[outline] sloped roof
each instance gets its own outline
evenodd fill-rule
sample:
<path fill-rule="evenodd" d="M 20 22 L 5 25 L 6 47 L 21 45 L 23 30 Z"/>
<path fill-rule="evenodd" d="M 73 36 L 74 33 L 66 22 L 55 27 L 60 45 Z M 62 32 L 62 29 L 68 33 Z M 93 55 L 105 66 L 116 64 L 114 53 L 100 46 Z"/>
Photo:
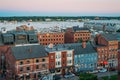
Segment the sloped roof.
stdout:
<path fill-rule="evenodd" d="M 73 31 L 76 31 L 74 32 L 84 30 L 90 31 L 88 30 L 90 29 L 81 27 L 77 26 L 74 26 L 73 29 Z"/>
<path fill-rule="evenodd" d="M 96 51 L 90 43 L 88 43 L 90 42 L 86 43 L 86 48 L 84 48 L 82 47 L 82 43 L 75 43 L 63 44 L 59 44 L 55 45 L 59 47 L 58 48 L 56 51 L 60 49 L 60 46 L 62 50 L 74 50 L 74 54 L 76 55 L 80 54 L 84 54 L 97 53 Z M 51 48 L 51 50 L 52 50 L 52 49 Z M 55 49 L 54 48 L 54 50 L 55 50 Z"/>
<path fill-rule="evenodd" d="M 90 43 L 88 43 L 90 42 L 86 43 L 86 48 L 84 48 L 82 47 L 82 43 L 78 43 L 66 44 L 68 46 L 73 49 L 74 49 L 74 54 L 76 55 L 80 54 L 84 54 L 97 53 L 96 51 Z"/>
<path fill-rule="evenodd" d="M 28 46 L 17 46 L 11 47 L 12 53 L 16 59 L 17 60 L 21 60 L 26 59 L 35 58 L 46 57 L 47 56 L 47 52 L 45 50 L 44 46 L 40 45 L 30 45 Z"/>
<path fill-rule="evenodd" d="M 111 33 L 107 34 L 109 33 L 102 33 L 104 34 L 100 34 L 108 41 L 119 40 L 120 42 L 120 33 L 110 34 Z"/>

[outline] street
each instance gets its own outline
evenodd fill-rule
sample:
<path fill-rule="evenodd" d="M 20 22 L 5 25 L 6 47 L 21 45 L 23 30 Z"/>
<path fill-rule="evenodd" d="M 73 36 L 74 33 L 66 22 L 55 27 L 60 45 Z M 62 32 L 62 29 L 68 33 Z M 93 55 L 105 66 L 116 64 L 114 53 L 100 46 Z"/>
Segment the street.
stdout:
<path fill-rule="evenodd" d="M 109 73 L 110 72 L 99 73 L 95 74 L 99 77 L 98 78 L 106 76 L 109 76 L 110 73 L 110 76 L 115 75 L 117 75 L 117 71 L 112 71 Z"/>
<path fill-rule="evenodd" d="M 98 79 L 105 76 L 109 76 L 109 72 L 103 72 L 105 73 L 100 73 L 94 74 L 98 76 Z M 68 78 L 66 79 L 64 78 L 60 80 L 78 80 L 79 78 L 80 77 L 76 76 L 72 78 Z M 110 74 L 110 76 L 115 75 L 117 75 L 117 71 L 111 71 Z"/>

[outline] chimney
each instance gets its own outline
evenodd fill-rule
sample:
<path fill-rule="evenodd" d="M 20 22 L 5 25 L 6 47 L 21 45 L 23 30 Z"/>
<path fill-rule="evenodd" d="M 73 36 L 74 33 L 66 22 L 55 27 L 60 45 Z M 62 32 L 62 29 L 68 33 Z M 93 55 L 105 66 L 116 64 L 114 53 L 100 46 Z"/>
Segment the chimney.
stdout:
<path fill-rule="evenodd" d="M 86 48 L 86 42 L 84 40 L 82 43 L 82 48 Z"/>

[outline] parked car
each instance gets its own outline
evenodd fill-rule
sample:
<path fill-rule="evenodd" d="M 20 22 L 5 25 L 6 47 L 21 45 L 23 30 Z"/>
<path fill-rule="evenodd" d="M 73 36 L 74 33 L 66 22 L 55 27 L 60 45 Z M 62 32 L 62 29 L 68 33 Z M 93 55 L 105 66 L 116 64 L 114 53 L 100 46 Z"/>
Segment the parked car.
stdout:
<path fill-rule="evenodd" d="M 59 75 L 54 75 L 53 78 L 53 80 L 61 80 L 62 77 Z"/>
<path fill-rule="evenodd" d="M 107 72 L 107 69 L 103 68 L 98 70 L 100 71 L 98 72 Z"/>
<path fill-rule="evenodd" d="M 75 74 L 69 72 L 65 74 L 64 77 L 66 78 L 75 77 Z"/>

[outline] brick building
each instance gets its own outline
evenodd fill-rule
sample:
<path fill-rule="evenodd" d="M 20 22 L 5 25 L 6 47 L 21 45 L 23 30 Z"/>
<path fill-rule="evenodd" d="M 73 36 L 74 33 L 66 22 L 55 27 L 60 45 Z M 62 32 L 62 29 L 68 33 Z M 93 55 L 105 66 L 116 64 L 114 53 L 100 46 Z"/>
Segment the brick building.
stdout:
<path fill-rule="evenodd" d="M 75 43 L 83 41 L 87 41 L 91 39 L 91 31 L 90 33 L 89 29 L 85 28 L 79 28 L 77 25 L 76 27 L 70 28 L 67 29 L 65 33 L 65 43 Z"/>
<path fill-rule="evenodd" d="M 118 54 L 118 80 L 120 80 L 120 49 L 119 47 Z"/>
<path fill-rule="evenodd" d="M 46 50 L 49 54 L 48 53 L 49 57 L 49 68 L 51 73 L 56 74 L 62 74 L 63 75 L 68 72 L 72 72 L 73 71 L 74 59 L 74 50 L 67 47 L 61 44 L 57 45 L 54 45 L 50 44 L 47 48 L 46 46 Z"/>
<path fill-rule="evenodd" d="M 16 30 L 19 31 L 26 30 L 24 31 L 35 30 L 33 26 L 30 26 L 30 27 L 26 25 L 23 25 L 16 27 Z"/>
<path fill-rule="evenodd" d="M 52 33 L 39 33 L 38 35 L 38 39 L 40 43 L 40 44 L 45 45 L 47 45 L 51 43 L 54 44 L 64 44 L 64 32 L 52 32 L 54 33 L 50 32 Z"/>
<path fill-rule="evenodd" d="M 118 64 L 118 56 L 117 58 L 118 52 L 118 34 L 109 34 L 105 33 L 103 34 L 97 35 L 97 38 L 95 39 L 96 43 L 97 44 L 96 49 L 98 53 L 98 66 L 110 67 L 109 68 L 111 67 L 112 68 L 117 68 Z M 108 62 L 108 64 L 104 65 L 104 62 Z"/>
<path fill-rule="evenodd" d="M 9 47 L 8 45 L 4 45 L 2 41 L 3 40 L 1 34 L 0 35 L 0 72 L 4 72 L 3 71 L 5 68 L 5 64 L 6 64 L 5 62 L 6 56 L 7 51 L 8 53 Z"/>
<path fill-rule="evenodd" d="M 41 75 L 47 74 L 49 71 L 48 65 L 49 65 L 48 61 L 49 59 L 47 54 L 43 46 L 39 45 L 23 45 L 25 46 L 21 45 L 23 46 L 14 46 L 9 49 L 6 61 L 6 65 L 7 77 L 8 79 L 13 78 L 13 79 L 18 78 L 19 80 L 23 80 L 38 79 L 42 76 Z"/>
<path fill-rule="evenodd" d="M 1 45 L 0 48 L 0 71 L 2 74 L 4 70 L 5 72 L 6 65 L 5 67 L 6 63 L 6 56 L 8 52 L 9 48 L 9 46 L 7 46 Z"/>

